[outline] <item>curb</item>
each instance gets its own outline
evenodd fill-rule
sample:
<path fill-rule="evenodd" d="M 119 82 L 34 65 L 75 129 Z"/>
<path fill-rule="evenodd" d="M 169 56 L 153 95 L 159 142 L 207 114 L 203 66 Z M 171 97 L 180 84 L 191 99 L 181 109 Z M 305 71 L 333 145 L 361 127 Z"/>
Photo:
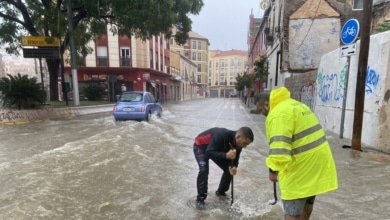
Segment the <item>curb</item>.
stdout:
<path fill-rule="evenodd" d="M 89 106 L 73 107 L 59 108 L 48 107 L 39 109 L 29 110 L 0 109 L 0 124 L 11 125 L 20 125 L 24 124 L 31 123 L 41 122 L 45 120 L 56 119 L 61 119 L 72 118 L 80 115 L 84 115 L 100 113 L 108 112 L 112 111 L 114 104 L 107 105 Z"/>

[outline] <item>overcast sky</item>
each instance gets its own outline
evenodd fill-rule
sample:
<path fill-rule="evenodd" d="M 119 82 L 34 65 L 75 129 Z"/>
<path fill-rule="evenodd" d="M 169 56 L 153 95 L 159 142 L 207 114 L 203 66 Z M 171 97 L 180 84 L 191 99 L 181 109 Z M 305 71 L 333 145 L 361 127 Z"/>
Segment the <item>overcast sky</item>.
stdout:
<path fill-rule="evenodd" d="M 193 22 L 191 30 L 209 39 L 210 45 L 209 49 L 214 50 L 229 50 L 234 49 L 247 51 L 248 48 L 247 43 L 247 37 L 249 25 L 249 18 L 252 8 L 255 18 L 261 18 L 263 15 L 263 10 L 261 10 L 259 6 L 261 0 L 203 0 L 204 5 L 198 16 L 190 16 Z"/>

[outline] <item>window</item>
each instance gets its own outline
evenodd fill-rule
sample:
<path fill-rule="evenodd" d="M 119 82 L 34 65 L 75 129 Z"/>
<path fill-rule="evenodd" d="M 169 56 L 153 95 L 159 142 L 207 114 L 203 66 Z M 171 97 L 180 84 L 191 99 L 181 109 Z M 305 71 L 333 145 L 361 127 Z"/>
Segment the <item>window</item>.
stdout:
<path fill-rule="evenodd" d="M 150 49 L 150 68 L 153 68 L 153 62 L 154 64 L 153 55 L 153 51 L 154 50 Z"/>
<path fill-rule="evenodd" d="M 189 51 L 184 51 L 185 54 L 183 55 L 187 58 L 189 58 Z"/>
<path fill-rule="evenodd" d="M 363 10 L 363 0 L 353 0 L 353 4 L 352 9 L 355 10 Z"/>
<path fill-rule="evenodd" d="M 192 49 L 196 49 L 196 41 L 192 41 Z"/>
<path fill-rule="evenodd" d="M 97 66 L 108 66 L 107 57 L 107 47 L 105 46 L 97 46 Z"/>
<path fill-rule="evenodd" d="M 130 48 L 128 47 L 121 47 L 120 52 L 121 50 L 120 54 L 121 56 L 120 58 L 121 62 L 121 66 L 131 66 L 130 63 L 131 65 L 130 58 Z"/>
<path fill-rule="evenodd" d="M 203 60 L 201 58 L 201 53 L 198 53 L 198 61 L 199 61 Z"/>
<path fill-rule="evenodd" d="M 201 50 L 202 46 L 202 42 L 200 41 L 198 41 L 198 49 Z"/>
<path fill-rule="evenodd" d="M 192 55 L 192 60 L 196 60 L 196 52 L 193 52 Z"/>
<path fill-rule="evenodd" d="M 198 72 L 199 72 L 203 71 L 201 69 L 201 64 L 198 64 Z"/>

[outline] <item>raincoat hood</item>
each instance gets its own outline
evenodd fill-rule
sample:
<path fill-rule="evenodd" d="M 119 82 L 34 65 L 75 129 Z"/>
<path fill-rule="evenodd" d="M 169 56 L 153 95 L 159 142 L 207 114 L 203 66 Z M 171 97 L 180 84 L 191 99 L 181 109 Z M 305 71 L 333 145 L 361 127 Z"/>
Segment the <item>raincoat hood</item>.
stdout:
<path fill-rule="evenodd" d="M 270 107 L 269 111 L 271 111 L 276 105 L 282 101 L 290 98 L 290 94 L 289 90 L 285 87 L 281 87 L 277 89 L 271 91 L 270 98 Z"/>

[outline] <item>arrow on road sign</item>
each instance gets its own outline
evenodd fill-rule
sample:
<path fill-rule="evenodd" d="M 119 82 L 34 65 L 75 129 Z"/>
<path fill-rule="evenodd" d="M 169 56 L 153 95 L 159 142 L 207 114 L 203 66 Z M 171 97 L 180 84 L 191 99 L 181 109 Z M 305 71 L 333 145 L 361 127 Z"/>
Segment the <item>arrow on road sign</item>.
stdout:
<path fill-rule="evenodd" d="M 344 45 L 340 47 L 340 57 L 344 57 L 349 56 L 356 55 L 357 50 L 356 43 L 353 44 L 345 45 Z"/>

